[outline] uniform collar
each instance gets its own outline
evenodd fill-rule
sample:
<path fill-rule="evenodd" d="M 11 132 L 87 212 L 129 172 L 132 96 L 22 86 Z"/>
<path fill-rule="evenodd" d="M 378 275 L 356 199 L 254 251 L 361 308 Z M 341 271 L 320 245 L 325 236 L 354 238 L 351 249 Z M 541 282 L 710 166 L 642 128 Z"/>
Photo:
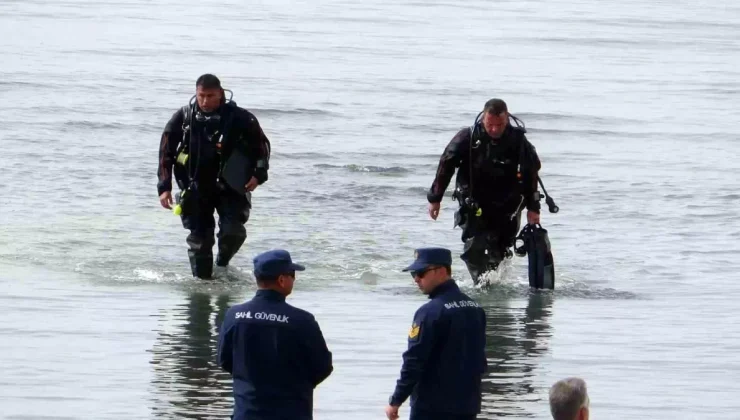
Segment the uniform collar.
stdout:
<path fill-rule="evenodd" d="M 268 289 L 259 289 L 255 295 L 256 298 L 268 300 L 273 301 L 284 301 L 286 300 L 285 296 L 274 290 Z"/>
<path fill-rule="evenodd" d="M 447 292 L 455 290 L 459 290 L 459 288 L 454 280 L 450 278 L 450 279 L 439 285 L 429 294 L 429 298 L 431 299 Z"/>

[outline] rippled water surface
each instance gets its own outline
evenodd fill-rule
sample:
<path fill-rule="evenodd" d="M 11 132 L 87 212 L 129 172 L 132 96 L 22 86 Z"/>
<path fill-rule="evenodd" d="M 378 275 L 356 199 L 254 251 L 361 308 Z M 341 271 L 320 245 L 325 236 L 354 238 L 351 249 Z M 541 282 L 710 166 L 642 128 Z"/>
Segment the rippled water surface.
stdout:
<path fill-rule="evenodd" d="M 469 125 L 487 98 L 501 96 L 526 125 L 543 162 L 542 177 L 562 211 L 541 216 L 554 248 L 558 287 L 554 293 L 533 293 L 526 288 L 525 259 L 513 259 L 485 288 L 473 288 L 459 259 L 453 268 L 457 280 L 487 309 L 490 371 L 485 381 L 483 418 L 548 418 L 547 387 L 562 377 L 577 375 L 588 380 L 593 419 L 737 419 L 740 336 L 736 315 L 740 293 L 739 171 L 740 7 L 734 3 L 534 1 L 504 2 L 287 2 L 102 1 L 0 1 L 0 146 L 0 305 L 0 417 L 11 419 L 227 418 L 231 411 L 230 377 L 216 367 L 214 346 L 225 309 L 254 295 L 250 258 L 268 248 L 285 247 L 308 266 L 289 301 L 316 314 L 335 359 L 335 373 L 315 391 L 316 419 L 379 419 L 396 382 L 411 316 L 425 300 L 401 269 L 412 259 L 415 246 L 440 245 L 461 253 L 460 231 L 451 229 L 455 204 L 446 197 L 439 220 L 428 219 L 425 197 L 440 153 L 457 129 Z M 159 136 L 169 116 L 192 96 L 196 77 L 205 72 L 217 73 L 238 104 L 253 111 L 273 143 L 271 179 L 255 192 L 247 242 L 227 273 L 208 285 L 190 280 L 184 231 L 178 219 L 158 205 L 155 176 Z"/>

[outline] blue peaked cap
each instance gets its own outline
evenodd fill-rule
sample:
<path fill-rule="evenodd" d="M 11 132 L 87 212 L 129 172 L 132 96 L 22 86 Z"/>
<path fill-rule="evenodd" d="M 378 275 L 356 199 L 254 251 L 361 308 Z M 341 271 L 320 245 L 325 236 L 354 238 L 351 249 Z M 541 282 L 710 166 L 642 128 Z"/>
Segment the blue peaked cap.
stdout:
<path fill-rule="evenodd" d="M 419 271 L 431 266 L 452 266 L 452 257 L 450 249 L 442 248 L 428 247 L 426 248 L 420 248 L 416 249 L 414 254 L 415 260 L 413 263 L 401 271 Z"/>
<path fill-rule="evenodd" d="M 304 271 L 305 267 L 292 261 L 290 253 L 288 251 L 281 249 L 274 249 L 257 255 L 253 260 L 255 276 L 277 276 L 295 271 Z"/>

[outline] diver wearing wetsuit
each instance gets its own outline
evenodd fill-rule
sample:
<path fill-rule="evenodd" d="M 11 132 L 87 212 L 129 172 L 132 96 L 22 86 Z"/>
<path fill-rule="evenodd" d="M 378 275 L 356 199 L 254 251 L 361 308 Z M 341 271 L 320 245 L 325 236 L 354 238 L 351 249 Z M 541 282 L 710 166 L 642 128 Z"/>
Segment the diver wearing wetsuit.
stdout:
<path fill-rule="evenodd" d="M 460 207 L 456 213 L 455 222 L 463 231 L 464 253 L 460 256 L 465 262 L 472 278 L 477 284 L 480 275 L 488 271 L 497 269 L 503 259 L 512 255 L 510 250 L 520 226 L 521 211 L 526 207 L 528 224 L 539 223 L 540 215 L 539 193 L 537 189 L 538 174 L 541 164 L 535 149 L 525 136 L 526 130 L 520 120 L 509 114 L 506 103 L 500 99 L 490 99 L 484 106 L 483 110 L 472 127 L 460 130 L 449 143 L 441 156 L 435 178 L 427 195 L 430 215 L 435 221 L 439 213 L 441 199 L 457 168 L 456 189 L 453 197 L 459 201 Z M 517 125 L 510 124 L 512 119 Z"/>
<path fill-rule="evenodd" d="M 255 116 L 232 101 L 227 101 L 219 79 L 212 74 L 205 74 L 196 81 L 196 101 L 176 111 L 167 124 L 161 137 L 159 152 L 158 181 L 157 187 L 161 205 L 170 210 L 173 201 L 171 192 L 173 168 L 180 191 L 176 211 L 181 217 L 184 228 L 191 230 L 186 240 L 189 246 L 188 252 L 193 276 L 206 279 L 212 277 L 215 221 L 214 209 L 219 215 L 218 250 L 216 265 L 225 267 L 247 239 L 245 225 L 249 218 L 251 206 L 251 192 L 258 186 L 267 181 L 271 149 L 270 144 Z M 233 157 L 243 158 L 229 161 Z"/>

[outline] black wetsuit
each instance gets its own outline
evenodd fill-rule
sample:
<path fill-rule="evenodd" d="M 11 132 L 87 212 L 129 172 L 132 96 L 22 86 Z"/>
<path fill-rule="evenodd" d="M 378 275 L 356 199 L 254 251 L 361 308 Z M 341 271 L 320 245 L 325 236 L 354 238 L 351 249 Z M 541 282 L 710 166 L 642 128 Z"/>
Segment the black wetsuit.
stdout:
<path fill-rule="evenodd" d="M 472 142 L 470 128 L 461 129 L 449 143 L 442 154 L 434 181 L 427 195 L 429 203 L 439 203 L 456 170 L 456 198 L 462 202 L 457 215 L 457 223 L 462 229 L 462 240 L 465 244 L 461 258 L 465 261 L 472 278 L 477 281 L 479 275 L 491 269 L 496 269 L 507 253 L 508 248 L 512 246 L 520 226 L 521 211 L 525 206 L 529 211 L 540 212 L 540 203 L 536 195 L 538 174 L 541 164 L 534 147 L 526 138 L 524 128 L 509 124 L 500 139 L 492 139 L 485 131 L 479 123 L 472 131 Z M 471 205 L 462 205 L 465 199 L 470 199 Z"/>
<path fill-rule="evenodd" d="M 211 278 L 213 266 L 213 252 L 215 223 L 214 209 L 219 215 L 218 249 L 217 265 L 226 266 L 242 245 L 246 238 L 245 225 L 249 218 L 251 206 L 251 193 L 230 188 L 221 178 L 221 169 L 233 151 L 238 150 L 249 159 L 250 164 L 245 166 L 244 179 L 249 180 L 253 175 L 260 185 L 268 180 L 270 144 L 254 115 L 232 102 L 223 105 L 213 114 L 200 114 L 196 106 L 189 110 L 186 106 L 174 113 L 165 128 L 160 141 L 157 192 L 171 191 L 173 169 L 180 190 L 187 190 L 183 198 L 181 215 L 183 226 L 191 232 L 187 238 L 188 250 L 193 276 L 203 278 Z M 176 162 L 180 152 L 184 151 L 189 157 L 184 163 Z M 183 139 L 184 127 L 187 132 Z M 198 118 L 202 115 L 211 118 Z"/>

